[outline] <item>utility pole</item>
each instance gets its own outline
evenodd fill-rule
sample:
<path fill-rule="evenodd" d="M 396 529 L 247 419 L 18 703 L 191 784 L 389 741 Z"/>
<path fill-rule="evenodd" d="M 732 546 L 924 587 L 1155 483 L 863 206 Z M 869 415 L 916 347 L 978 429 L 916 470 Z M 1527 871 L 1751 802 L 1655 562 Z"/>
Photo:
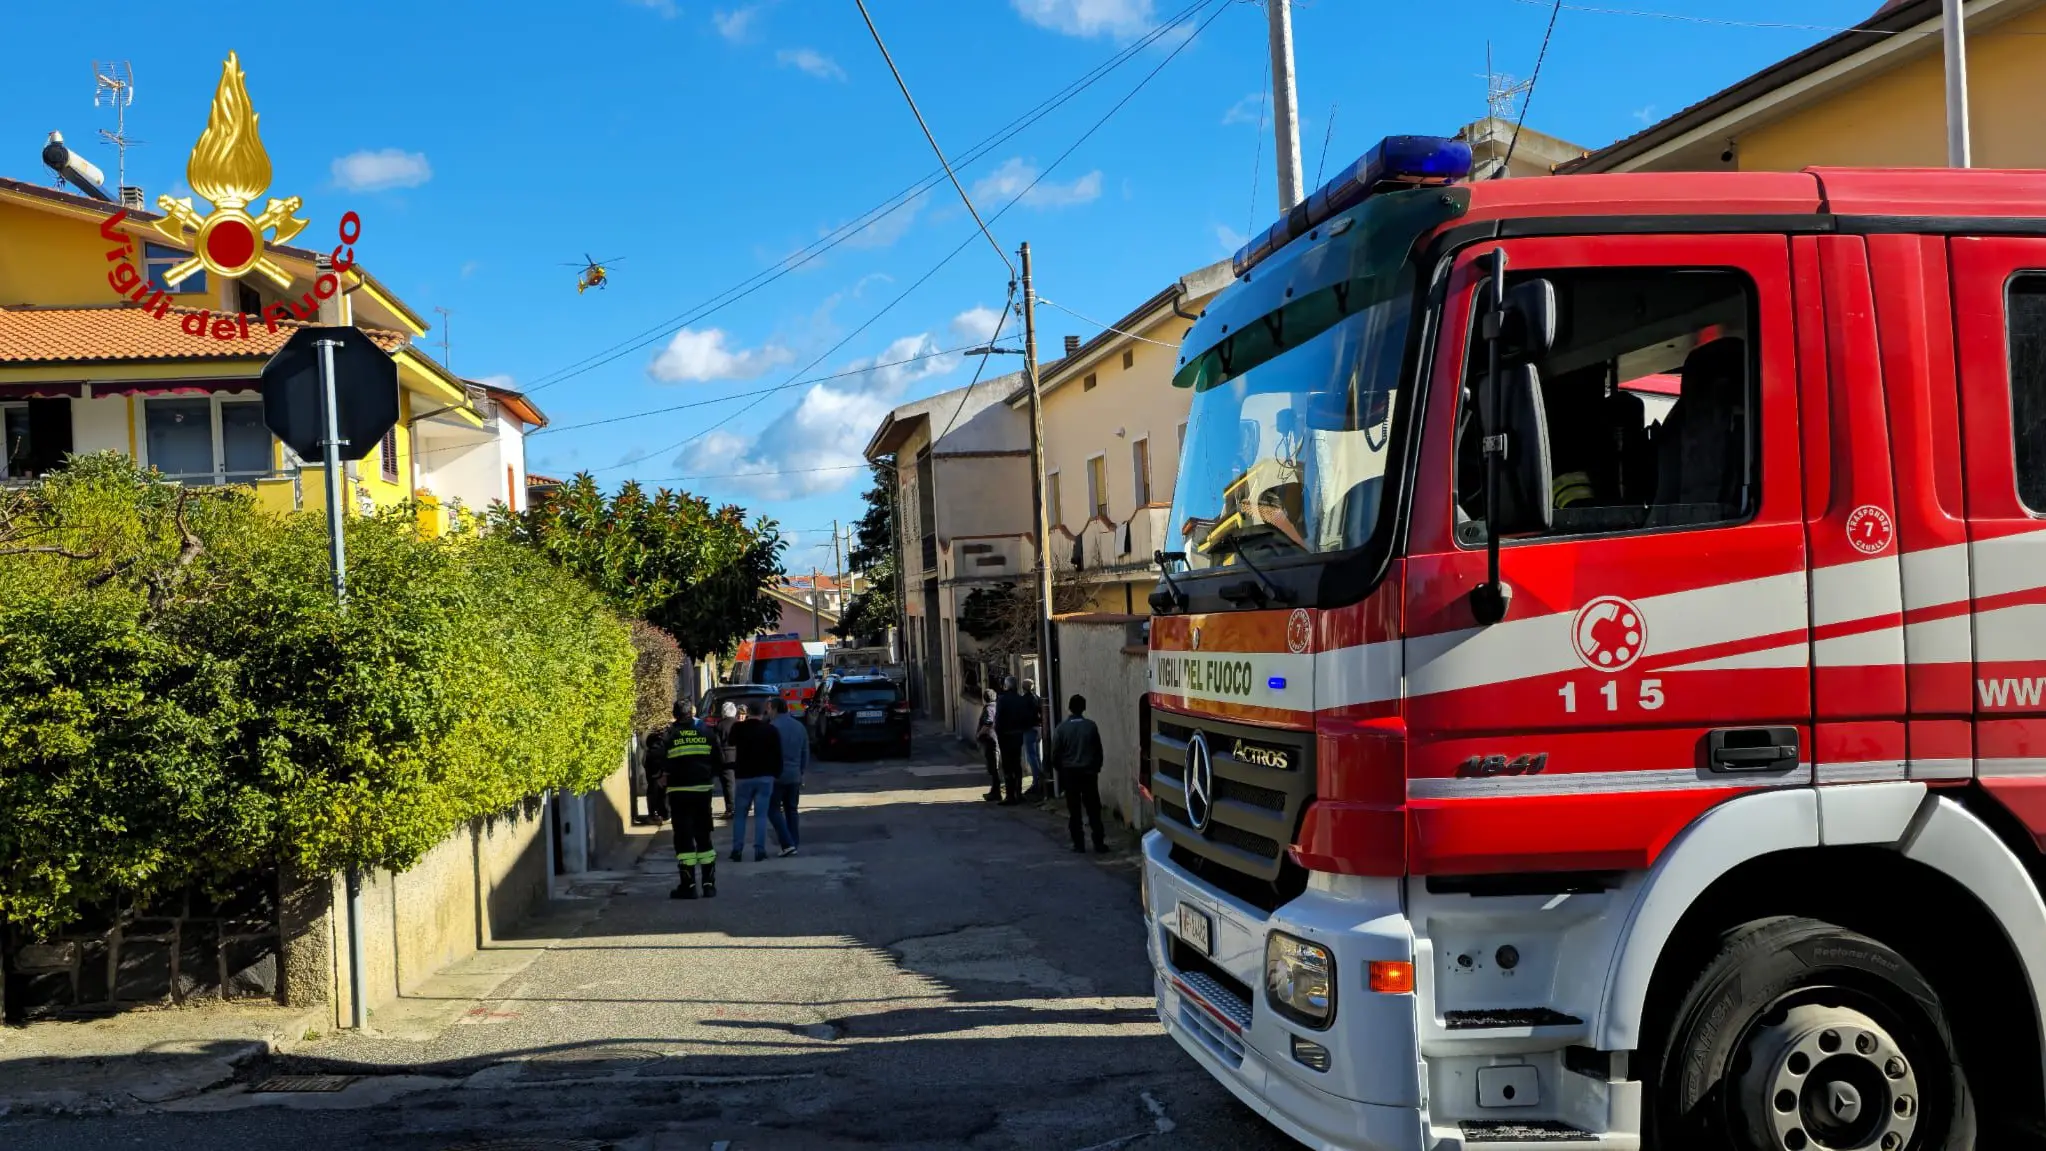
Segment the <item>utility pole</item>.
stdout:
<path fill-rule="evenodd" d="M 1942 0 L 1948 167 L 1966 168 L 1971 166 L 1971 152 L 1966 70 L 1966 60 L 1963 0 Z"/>
<path fill-rule="evenodd" d="M 1037 588 L 1039 628 L 1040 673 L 1044 681 L 1043 698 L 1047 701 L 1046 714 L 1056 720 L 1058 683 L 1051 617 L 1053 609 L 1049 514 L 1045 499 L 1044 434 L 1034 315 L 1035 302 L 1030 247 L 1026 241 L 1020 247 L 1021 281 L 1025 331 L 1025 371 L 1030 400 L 1031 432 L 1032 491 L 1037 549 Z M 1048 739 L 1042 745 L 1048 749 Z"/>
<path fill-rule="evenodd" d="M 834 561 L 836 588 L 839 599 L 839 609 L 842 625 L 847 591 L 845 583 L 844 560 L 840 545 L 839 522 L 834 518 L 833 527 Z"/>
<path fill-rule="evenodd" d="M 442 335 L 441 340 L 443 352 L 442 365 L 452 374 L 451 351 L 450 310 L 436 305 L 433 310 L 440 314 L 442 318 Z"/>
<path fill-rule="evenodd" d="M 821 642 L 821 626 L 820 611 L 821 589 L 819 585 L 818 569 L 813 565 L 810 589 L 810 604 L 812 609 L 813 625 L 812 642 Z"/>
<path fill-rule="evenodd" d="M 1302 174 L 1295 85 L 1293 39 L 1290 15 L 1290 0 L 1266 0 L 1268 18 L 1272 76 L 1276 166 L 1278 177 L 1278 214 L 1282 216 L 1303 200 Z"/>

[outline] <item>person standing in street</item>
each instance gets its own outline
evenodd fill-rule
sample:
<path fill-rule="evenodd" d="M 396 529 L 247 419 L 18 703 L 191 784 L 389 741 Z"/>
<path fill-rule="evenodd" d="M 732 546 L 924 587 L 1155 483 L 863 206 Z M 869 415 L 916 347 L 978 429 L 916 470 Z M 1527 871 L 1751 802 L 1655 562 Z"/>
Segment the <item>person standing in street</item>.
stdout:
<path fill-rule="evenodd" d="M 774 782 L 769 803 L 769 818 L 783 857 L 797 855 L 799 846 L 799 825 L 798 808 L 804 777 L 809 761 L 809 744 L 807 734 L 801 723 L 789 715 L 787 702 L 779 697 L 770 702 L 771 724 L 780 739 L 781 769 Z"/>
<path fill-rule="evenodd" d="M 711 793 L 717 768 L 715 739 L 712 729 L 696 721 L 694 704 L 683 699 L 673 706 L 674 722 L 649 740 L 648 754 L 652 764 L 652 783 L 662 790 L 674 820 L 674 848 L 681 881 L 671 893 L 673 900 L 698 898 L 698 871 L 700 867 L 703 897 L 715 897 L 715 849 L 712 839 Z"/>
<path fill-rule="evenodd" d="M 1022 750 L 1024 734 L 1032 725 L 1033 708 L 1017 691 L 1017 681 L 1014 676 L 1004 677 L 1001 692 L 996 701 L 995 718 L 995 731 L 999 754 L 1003 789 L 1002 805 L 1015 805 L 1022 803 Z"/>
<path fill-rule="evenodd" d="M 732 730 L 731 743 L 734 751 L 735 799 L 731 861 L 741 862 L 749 814 L 753 817 L 755 862 L 766 859 L 765 843 L 774 784 L 782 769 L 781 737 L 773 726 L 762 717 L 743 713 Z"/>
<path fill-rule="evenodd" d="M 1062 783 L 1067 803 L 1072 852 L 1083 852 L 1082 817 L 1084 812 L 1096 853 L 1108 853 L 1098 783 L 1104 760 L 1104 753 L 1097 725 L 1085 717 L 1086 699 L 1076 693 L 1069 699 L 1069 716 L 1053 733 L 1049 757 Z"/>
<path fill-rule="evenodd" d="M 1041 753 L 1041 745 L 1045 716 L 1045 702 L 1038 695 L 1033 681 L 1025 678 L 1022 682 L 1021 693 L 1032 709 L 1033 722 L 1023 735 L 1023 756 L 1030 773 L 1030 785 L 1024 794 L 1028 800 L 1046 800 L 1054 797 L 1047 763 Z"/>
<path fill-rule="evenodd" d="M 984 705 L 979 714 L 976 732 L 976 741 L 983 753 L 991 789 L 983 797 L 986 802 L 999 802 L 1002 797 L 1002 783 L 998 760 L 998 747 L 994 727 L 997 702 L 996 691 L 987 688 L 984 692 Z"/>
<path fill-rule="evenodd" d="M 719 765 L 717 780 L 723 801 L 719 818 L 729 820 L 733 818 L 736 798 L 734 766 L 736 753 L 731 742 L 732 733 L 740 719 L 742 710 L 738 704 L 728 700 L 722 704 L 714 727 Z"/>

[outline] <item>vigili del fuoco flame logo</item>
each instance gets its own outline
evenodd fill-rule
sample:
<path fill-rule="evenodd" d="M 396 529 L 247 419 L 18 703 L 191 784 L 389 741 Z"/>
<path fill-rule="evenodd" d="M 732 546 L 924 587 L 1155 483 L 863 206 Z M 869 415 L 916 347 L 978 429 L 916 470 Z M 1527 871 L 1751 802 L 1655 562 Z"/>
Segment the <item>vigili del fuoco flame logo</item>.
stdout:
<path fill-rule="evenodd" d="M 246 208 L 271 185 L 272 169 L 258 132 L 259 117 L 253 110 L 236 52 L 229 52 L 212 104 L 208 124 L 190 155 L 186 172 L 191 188 L 215 206 L 208 215 L 194 212 L 191 200 L 160 195 L 157 206 L 167 214 L 154 225 L 165 237 L 183 245 L 187 228 L 198 232 L 194 256 L 167 269 L 163 280 L 173 288 L 202 267 L 218 275 L 237 279 L 254 269 L 284 288 L 291 286 L 291 276 L 264 256 L 264 232 L 274 230 L 273 243 L 285 244 L 308 225 L 293 216 L 303 205 L 301 197 L 271 198 L 261 214 L 251 217 Z"/>
<path fill-rule="evenodd" d="M 191 188 L 213 205 L 205 214 L 194 209 L 192 199 L 160 195 L 157 205 L 166 214 L 153 225 L 158 234 L 195 253 L 163 270 L 159 289 L 134 267 L 134 242 L 119 226 L 128 214 L 124 208 L 101 224 L 102 236 L 123 246 L 107 252 L 110 285 L 158 318 L 168 318 L 171 293 L 201 269 L 234 281 L 254 271 L 287 291 L 293 286 L 292 274 L 265 255 L 266 245 L 284 245 L 308 225 L 295 214 L 304 206 L 300 196 L 272 197 L 259 214 L 250 215 L 249 206 L 268 189 L 272 178 L 271 162 L 259 136 L 259 116 L 253 109 L 237 54 L 230 51 L 216 89 L 207 124 L 188 159 L 187 176 Z M 192 335 L 223 340 L 248 339 L 251 319 L 259 319 L 273 333 L 282 319 L 315 320 L 321 302 L 342 290 L 340 276 L 355 267 L 353 245 L 361 235 L 361 218 L 351 210 L 340 219 L 339 244 L 331 251 L 333 270 L 320 272 L 300 299 L 266 303 L 260 317 L 203 311 L 183 316 L 179 326 Z"/>

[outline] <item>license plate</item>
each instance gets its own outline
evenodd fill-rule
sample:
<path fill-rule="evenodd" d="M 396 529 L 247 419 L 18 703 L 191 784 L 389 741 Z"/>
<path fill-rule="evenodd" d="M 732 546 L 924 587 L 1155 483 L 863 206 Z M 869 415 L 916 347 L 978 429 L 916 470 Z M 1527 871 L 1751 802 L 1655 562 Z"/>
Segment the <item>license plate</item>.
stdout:
<path fill-rule="evenodd" d="M 871 710 L 857 712 L 857 718 L 862 721 L 875 721 L 885 718 L 885 712 L 881 710 Z"/>
<path fill-rule="evenodd" d="M 1196 948 L 1204 955 L 1213 955 L 1212 921 L 1209 915 L 1186 903 L 1179 903 L 1178 908 L 1178 933 L 1184 942 Z"/>

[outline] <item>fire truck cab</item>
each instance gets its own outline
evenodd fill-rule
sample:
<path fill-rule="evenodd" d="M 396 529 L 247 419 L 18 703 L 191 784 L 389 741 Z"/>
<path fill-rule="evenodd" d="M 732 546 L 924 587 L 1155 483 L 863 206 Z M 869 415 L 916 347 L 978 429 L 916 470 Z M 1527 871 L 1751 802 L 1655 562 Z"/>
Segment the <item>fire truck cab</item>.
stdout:
<path fill-rule="evenodd" d="M 2046 343 L 2046 173 L 1930 170 L 1593 175 L 1464 183 L 1470 153 L 1456 140 L 1391 137 L 1237 255 L 1237 277 L 1186 335 L 1175 383 L 1193 391 L 1191 412 L 1151 626 L 1145 910 L 1161 1020 L 1186 1051 L 1247 1104 L 1308 1146 L 1379 1151 L 1610 1148 L 1930 1151 L 1996 1145 L 2046 1114 L 2040 1011 L 2046 997 Z"/>

